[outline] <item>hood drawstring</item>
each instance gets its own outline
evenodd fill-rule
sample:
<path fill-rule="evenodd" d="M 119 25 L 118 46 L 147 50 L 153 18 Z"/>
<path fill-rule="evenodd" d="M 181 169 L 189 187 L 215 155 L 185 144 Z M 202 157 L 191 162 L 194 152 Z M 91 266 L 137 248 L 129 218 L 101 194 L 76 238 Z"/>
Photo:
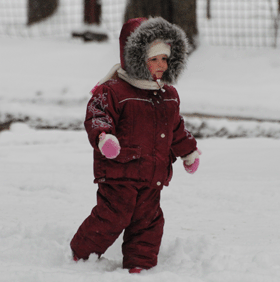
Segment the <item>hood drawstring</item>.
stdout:
<path fill-rule="evenodd" d="M 160 90 L 164 93 L 165 91 L 164 87 L 163 89 L 164 84 L 161 86 L 160 84 L 161 80 L 156 78 L 156 75 L 153 75 L 153 78 L 154 80 L 157 84 Z"/>

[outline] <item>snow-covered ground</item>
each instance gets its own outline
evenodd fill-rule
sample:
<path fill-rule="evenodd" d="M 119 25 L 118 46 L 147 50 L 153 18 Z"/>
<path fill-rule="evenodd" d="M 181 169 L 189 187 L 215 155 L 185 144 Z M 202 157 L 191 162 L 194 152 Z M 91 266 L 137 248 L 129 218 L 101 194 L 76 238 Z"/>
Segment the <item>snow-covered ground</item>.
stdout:
<path fill-rule="evenodd" d="M 93 255 L 88 262 L 74 263 L 71 259 L 69 243 L 81 222 L 87 217 L 96 202 L 95 194 L 97 186 L 92 183 L 92 151 L 84 131 L 34 130 L 23 124 L 13 124 L 10 131 L 0 133 L 1 208 L 0 221 L 0 281 L 22 282 L 109 281 L 154 281 L 253 282 L 278 282 L 280 278 L 280 236 L 279 217 L 280 213 L 279 174 L 280 144 L 279 140 L 264 138 L 233 139 L 217 138 L 198 140 L 202 153 L 200 167 L 196 174 L 190 175 L 186 173 L 180 160 L 175 163 L 173 179 L 169 187 L 165 187 L 162 193 L 162 206 L 166 220 L 164 235 L 159 257 L 158 266 L 139 275 L 131 275 L 121 268 L 121 236 L 99 261 Z"/>
<path fill-rule="evenodd" d="M 200 114 L 244 118 L 248 121 L 208 118 L 186 117 L 187 126 L 197 136 L 256 137 L 260 138 L 210 138 L 198 139 L 198 144 L 203 153 L 200 167 L 196 174 L 190 175 L 185 172 L 180 159 L 175 163 L 173 181 L 162 191 L 162 206 L 166 220 L 164 236 L 160 252 L 158 266 L 139 275 L 130 275 L 121 268 L 121 236 L 99 261 L 93 255 L 88 262 L 73 263 L 69 243 L 81 222 L 90 212 L 96 201 L 95 195 L 97 186 L 92 183 L 92 151 L 84 130 L 39 130 L 34 128 L 51 127 L 73 129 L 82 129 L 89 92 L 97 82 L 119 60 L 117 42 L 83 44 L 79 41 L 47 40 L 0 39 L 0 80 L 0 123 L 22 120 L 26 123 L 13 123 L 8 130 L 0 131 L 0 239 L 0 281 L 23 282 L 105 281 L 144 281 L 239 282 L 280 281 L 280 196 L 279 191 L 280 127 L 279 120 L 280 58 L 278 49 L 241 50 L 203 45 L 191 55 L 187 69 L 177 86 L 181 99 L 181 112 L 187 114 Z M 275 138 L 264 138 L 259 136 L 269 136 Z"/>

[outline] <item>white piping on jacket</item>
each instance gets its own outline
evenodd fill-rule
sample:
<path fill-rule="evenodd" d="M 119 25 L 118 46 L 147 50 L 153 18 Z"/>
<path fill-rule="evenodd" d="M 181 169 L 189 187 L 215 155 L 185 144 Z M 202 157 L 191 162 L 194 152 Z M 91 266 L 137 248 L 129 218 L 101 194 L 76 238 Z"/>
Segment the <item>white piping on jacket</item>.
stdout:
<path fill-rule="evenodd" d="M 119 101 L 119 103 L 126 102 L 124 101 L 131 100 L 146 101 L 147 102 L 153 103 L 152 100 L 145 99 L 135 98 L 129 98 L 125 99 L 121 101 Z"/>

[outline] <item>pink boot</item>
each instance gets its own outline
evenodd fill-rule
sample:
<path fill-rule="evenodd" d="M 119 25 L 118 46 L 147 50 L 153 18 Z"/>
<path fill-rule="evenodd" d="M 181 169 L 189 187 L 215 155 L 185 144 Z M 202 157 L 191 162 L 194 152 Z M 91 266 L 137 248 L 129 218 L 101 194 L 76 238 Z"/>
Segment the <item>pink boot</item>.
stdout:
<path fill-rule="evenodd" d="M 80 260 L 73 251 L 72 254 L 72 256 L 74 261 L 77 262 Z"/>
<path fill-rule="evenodd" d="M 136 267 L 129 270 L 129 272 L 130 274 L 139 273 L 144 269 Z"/>

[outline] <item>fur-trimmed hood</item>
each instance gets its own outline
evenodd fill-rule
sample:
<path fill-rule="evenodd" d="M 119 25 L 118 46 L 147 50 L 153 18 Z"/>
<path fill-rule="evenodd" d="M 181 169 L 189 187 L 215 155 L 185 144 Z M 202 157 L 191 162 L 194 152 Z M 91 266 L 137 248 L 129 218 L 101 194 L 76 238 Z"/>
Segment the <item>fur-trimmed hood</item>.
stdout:
<path fill-rule="evenodd" d="M 172 24 L 160 17 L 146 19 L 146 18 L 131 19 L 131 20 L 124 24 L 120 35 L 120 52 L 122 68 L 127 72 L 128 76 L 134 79 L 145 80 L 153 80 L 153 79 L 146 65 L 147 57 L 147 52 L 153 42 L 158 39 L 171 45 L 171 54 L 168 60 L 168 70 L 164 72 L 163 76 L 161 80 L 163 83 L 174 84 L 185 67 L 188 53 L 188 42 L 184 31 L 176 25 Z"/>

